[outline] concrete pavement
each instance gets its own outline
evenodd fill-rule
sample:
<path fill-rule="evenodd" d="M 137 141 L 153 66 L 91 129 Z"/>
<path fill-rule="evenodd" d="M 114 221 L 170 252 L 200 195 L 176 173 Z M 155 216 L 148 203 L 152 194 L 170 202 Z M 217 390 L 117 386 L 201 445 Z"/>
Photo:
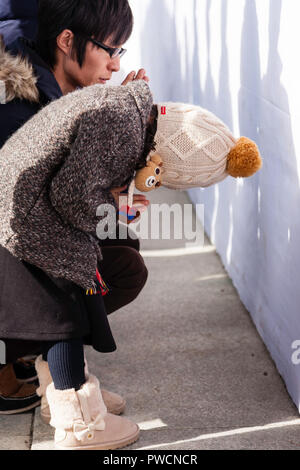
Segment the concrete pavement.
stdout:
<path fill-rule="evenodd" d="M 126 449 L 162 449 L 166 450 L 225 449 L 298 449 L 300 440 L 300 421 L 298 411 L 290 398 L 269 354 L 259 336 L 231 281 L 225 271 L 213 245 L 205 237 L 205 245 L 195 253 L 184 250 L 185 241 L 143 240 L 141 244 L 143 254 L 149 273 L 147 284 L 135 302 L 110 315 L 110 322 L 118 348 L 112 354 L 100 354 L 90 348 L 86 350 L 90 371 L 98 377 L 102 386 L 125 396 L 127 401 L 126 416 L 139 423 L 142 430 L 140 440 Z M 41 422 L 38 408 L 33 412 L 12 416 L 0 416 L 0 449 L 52 449 L 53 429 Z M 150 196 L 151 202 L 189 203 L 187 193 L 160 189 Z M 163 250 L 160 255 L 154 250 Z"/>

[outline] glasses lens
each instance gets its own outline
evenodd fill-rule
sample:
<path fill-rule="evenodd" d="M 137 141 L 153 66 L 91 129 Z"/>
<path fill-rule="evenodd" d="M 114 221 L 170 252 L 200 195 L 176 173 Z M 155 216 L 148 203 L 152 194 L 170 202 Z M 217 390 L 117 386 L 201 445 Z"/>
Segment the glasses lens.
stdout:
<path fill-rule="evenodd" d="M 120 48 L 116 48 L 114 52 L 111 57 L 114 58 L 118 57 L 120 58 L 125 54 L 126 50 L 127 49 Z"/>

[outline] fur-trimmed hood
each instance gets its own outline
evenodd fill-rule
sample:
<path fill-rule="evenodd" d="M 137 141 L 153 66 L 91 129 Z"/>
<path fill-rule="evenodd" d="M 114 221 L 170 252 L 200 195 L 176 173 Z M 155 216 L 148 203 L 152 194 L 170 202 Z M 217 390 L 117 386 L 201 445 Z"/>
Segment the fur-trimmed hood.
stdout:
<path fill-rule="evenodd" d="M 37 83 L 38 79 L 34 72 L 33 66 L 26 57 L 23 57 L 19 54 L 15 56 L 5 49 L 4 42 L 0 34 L 0 81 L 5 82 L 6 94 L 6 103 L 7 103 L 17 98 L 27 100 L 31 102 L 39 102 L 39 91 L 37 87 Z"/>

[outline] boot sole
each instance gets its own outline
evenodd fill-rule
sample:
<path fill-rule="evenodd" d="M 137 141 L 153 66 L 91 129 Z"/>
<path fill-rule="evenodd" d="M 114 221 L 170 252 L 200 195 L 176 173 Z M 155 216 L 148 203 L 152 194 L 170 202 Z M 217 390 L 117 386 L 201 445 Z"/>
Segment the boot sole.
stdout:
<path fill-rule="evenodd" d="M 41 400 L 21 409 L 16 410 L 4 411 L 0 411 L 0 415 L 9 415 L 22 413 L 26 411 L 28 411 L 41 405 Z"/>
<path fill-rule="evenodd" d="M 108 410 L 108 412 L 115 415 L 119 415 L 123 413 L 125 409 L 126 405 L 126 400 L 124 400 L 122 404 L 118 407 L 120 408 L 116 408 L 113 410 Z"/>
<path fill-rule="evenodd" d="M 58 450 L 111 450 L 123 448 L 128 446 L 132 444 L 138 440 L 140 434 L 140 430 L 138 427 L 137 430 L 130 438 L 128 438 L 115 442 L 111 443 L 107 443 L 97 444 L 89 446 L 67 447 L 63 447 L 56 444 L 55 445 L 55 449 Z"/>

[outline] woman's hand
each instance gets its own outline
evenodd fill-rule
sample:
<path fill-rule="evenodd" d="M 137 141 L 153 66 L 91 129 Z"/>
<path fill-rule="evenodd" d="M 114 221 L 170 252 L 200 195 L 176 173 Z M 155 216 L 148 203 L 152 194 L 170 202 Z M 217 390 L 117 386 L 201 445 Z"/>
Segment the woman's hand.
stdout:
<path fill-rule="evenodd" d="M 137 74 L 135 73 L 137 72 L 133 71 L 127 75 L 127 76 L 121 85 L 126 85 L 130 82 L 141 79 L 147 82 L 147 83 L 149 82 L 149 78 L 146 76 L 146 72 L 145 69 L 140 69 Z"/>
<path fill-rule="evenodd" d="M 126 190 L 128 186 L 129 185 L 124 185 L 123 187 L 113 188 L 110 191 L 114 198 L 117 206 L 119 209 L 120 205 L 119 200 L 121 192 Z M 122 197 L 126 197 L 126 194 L 123 194 Z"/>

